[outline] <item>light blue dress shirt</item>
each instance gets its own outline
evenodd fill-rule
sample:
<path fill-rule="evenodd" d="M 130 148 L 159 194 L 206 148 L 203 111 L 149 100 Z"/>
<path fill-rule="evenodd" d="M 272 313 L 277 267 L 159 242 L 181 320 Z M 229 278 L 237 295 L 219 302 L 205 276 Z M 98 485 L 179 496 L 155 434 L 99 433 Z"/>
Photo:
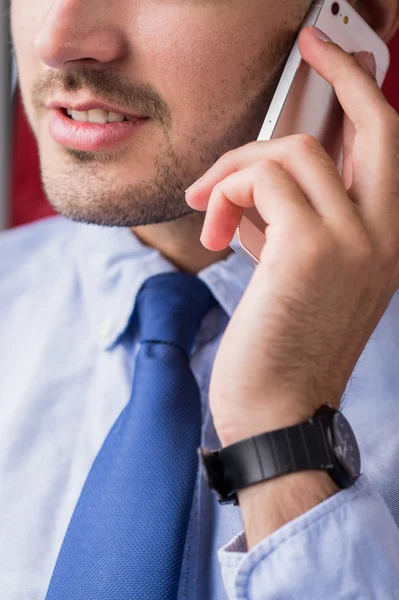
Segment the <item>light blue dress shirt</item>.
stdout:
<path fill-rule="evenodd" d="M 86 477 L 106 435 L 130 397 L 137 343 L 125 332 L 140 284 L 152 275 L 175 269 L 155 250 L 142 245 L 128 230 L 78 224 L 56 217 L 3 233 L 0 237 L 0 309 L 1 321 L 0 352 L 0 600 L 43 600 L 70 519 Z M 183 563 L 178 600 L 376 599 L 381 600 L 399 598 L 399 341 L 399 297 L 397 293 L 365 349 L 348 384 L 344 401 L 345 411 L 359 440 L 365 473 L 353 488 L 339 493 L 287 525 L 247 552 L 239 507 L 220 506 L 199 471 Z M 207 314 L 196 341 L 191 364 L 201 390 L 203 414 L 202 445 L 212 448 L 219 446 L 208 407 L 207 391 L 213 360 L 228 318 L 219 307 Z M 239 256 L 233 255 L 199 273 L 227 314 L 231 315 L 240 299 L 253 271 Z"/>
<path fill-rule="evenodd" d="M 0 430 L 0 599 L 5 600 L 43 600 L 61 544 L 75 505 L 90 468 L 110 428 L 129 399 L 134 373 L 134 361 L 138 347 L 135 333 L 131 339 L 126 331 L 137 291 L 145 279 L 157 273 L 176 269 L 155 250 L 142 244 L 129 230 L 74 223 L 61 217 L 55 217 L 3 233 L 0 238 L 0 310 L 2 326 L 0 341 L 0 389 L 1 407 Z M 389 599 L 399 597 L 399 533 L 397 527 L 399 516 L 398 485 L 399 453 L 399 293 L 394 298 L 359 361 L 345 393 L 345 411 L 359 439 L 365 474 L 352 489 L 342 491 L 287 525 L 247 552 L 239 507 L 219 505 L 199 471 L 186 544 L 178 600 L 244 600 L 351 598 Z M 215 353 L 225 328 L 252 275 L 252 268 L 239 256 L 234 254 L 199 273 L 225 311 L 215 307 L 204 319 L 194 347 L 191 365 L 201 390 L 203 416 L 202 445 L 212 448 L 220 447 L 209 412 L 207 392 Z"/>

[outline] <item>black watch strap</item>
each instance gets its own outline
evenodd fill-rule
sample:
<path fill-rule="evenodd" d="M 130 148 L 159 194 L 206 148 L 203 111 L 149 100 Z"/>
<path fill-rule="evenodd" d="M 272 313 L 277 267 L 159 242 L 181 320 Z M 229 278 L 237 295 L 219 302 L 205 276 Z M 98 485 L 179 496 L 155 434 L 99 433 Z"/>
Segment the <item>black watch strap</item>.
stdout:
<path fill-rule="evenodd" d="M 281 475 L 308 470 L 330 470 L 334 468 L 333 461 L 326 438 L 326 434 L 320 419 L 314 418 L 306 422 L 287 428 L 262 434 L 258 436 L 246 439 L 214 452 L 210 452 L 204 448 L 200 448 L 200 455 L 204 465 L 210 487 L 216 490 L 219 496 L 219 502 L 223 504 L 232 502 L 238 504 L 236 492 L 251 485 L 274 478 Z"/>

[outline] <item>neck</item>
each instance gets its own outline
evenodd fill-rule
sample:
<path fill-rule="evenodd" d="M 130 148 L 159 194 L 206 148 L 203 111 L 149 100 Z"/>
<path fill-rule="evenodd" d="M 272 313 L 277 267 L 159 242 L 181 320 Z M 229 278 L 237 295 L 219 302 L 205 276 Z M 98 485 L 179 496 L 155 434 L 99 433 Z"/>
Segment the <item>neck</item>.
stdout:
<path fill-rule="evenodd" d="M 144 244 L 152 247 L 160 252 L 180 270 L 192 274 L 196 274 L 203 269 L 212 264 L 227 257 L 233 251 L 229 248 L 219 252 L 211 252 L 203 247 L 200 241 L 200 236 L 204 219 L 204 213 L 193 213 L 185 217 L 177 220 L 164 223 L 147 225 L 133 228 L 131 230 L 139 239 Z"/>

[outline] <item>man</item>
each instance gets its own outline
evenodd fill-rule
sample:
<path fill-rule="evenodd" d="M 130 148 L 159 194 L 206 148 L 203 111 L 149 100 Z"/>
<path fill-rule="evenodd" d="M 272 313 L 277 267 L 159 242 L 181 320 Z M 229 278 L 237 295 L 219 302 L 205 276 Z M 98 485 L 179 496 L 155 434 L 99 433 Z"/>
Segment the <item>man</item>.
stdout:
<path fill-rule="evenodd" d="M 63 216 L 3 234 L 0 299 L 3 326 L 0 367 L 1 425 L 1 598 L 12 600 L 51 598 L 158 599 L 168 597 L 196 599 L 347 598 L 395 598 L 399 592 L 399 520 L 396 479 L 399 444 L 397 400 L 399 210 L 397 206 L 399 117 L 381 96 L 364 53 L 356 60 L 307 29 L 300 38 L 303 58 L 334 86 L 345 112 L 345 165 L 343 181 L 320 146 L 309 137 L 295 137 L 271 143 L 243 145 L 255 139 L 291 45 L 309 7 L 309 0 L 180 2 L 82 1 L 12 0 L 12 30 L 24 105 L 39 146 L 43 184 L 51 202 Z M 201 445 L 210 449 L 304 422 L 327 402 L 337 408 L 345 393 L 346 413 L 357 434 L 365 472 L 350 489 L 340 490 L 326 472 L 299 472 L 238 491 L 240 506 L 220 506 L 199 472 L 193 492 L 175 594 L 151 561 L 164 558 L 156 537 L 170 541 L 161 513 L 180 495 L 159 496 L 159 514 L 148 524 L 154 493 L 126 537 L 126 553 L 138 551 L 139 570 L 135 560 L 125 565 L 118 538 L 111 543 L 112 529 L 100 539 L 111 518 L 121 527 L 131 527 L 131 512 L 122 517 L 117 493 L 103 519 L 96 518 L 108 480 L 124 470 L 114 461 L 96 490 L 92 486 L 114 430 L 125 407 L 137 401 L 143 355 L 135 320 L 135 301 L 149 277 L 177 270 L 199 276 L 217 301 L 203 319 L 189 360 L 203 400 Z M 256 205 L 268 225 L 268 240 L 256 273 L 227 248 L 243 207 Z M 399 27 L 399 0 L 352 2 L 386 42 Z M 152 571 L 142 585 L 164 585 L 160 594 L 131 587 L 150 563 Z M 133 496 L 145 487 L 140 477 L 128 490 Z M 137 454 L 128 446 L 127 457 L 133 470 Z M 203 179 L 185 195 L 183 191 L 210 168 Z M 168 568 L 176 556 L 172 553 L 163 564 Z M 150 480 L 162 481 L 162 473 L 156 471 Z M 148 437 L 149 452 L 156 439 Z M 148 392 L 148 405 L 157 394 Z"/>

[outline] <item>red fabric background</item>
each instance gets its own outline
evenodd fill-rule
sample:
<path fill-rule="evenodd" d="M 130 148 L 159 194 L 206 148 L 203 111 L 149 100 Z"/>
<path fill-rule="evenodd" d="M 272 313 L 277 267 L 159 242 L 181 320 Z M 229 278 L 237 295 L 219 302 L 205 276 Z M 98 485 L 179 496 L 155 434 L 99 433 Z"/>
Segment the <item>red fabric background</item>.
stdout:
<path fill-rule="evenodd" d="M 16 226 L 43 218 L 55 214 L 46 199 L 41 186 L 37 145 L 26 119 L 20 98 L 18 93 L 14 113 L 14 137 L 12 161 L 12 171 L 11 226 Z M 398 84 L 399 72 L 399 34 L 390 45 L 392 56 L 391 68 L 383 89 L 389 101 L 399 111 L 399 88 Z"/>

